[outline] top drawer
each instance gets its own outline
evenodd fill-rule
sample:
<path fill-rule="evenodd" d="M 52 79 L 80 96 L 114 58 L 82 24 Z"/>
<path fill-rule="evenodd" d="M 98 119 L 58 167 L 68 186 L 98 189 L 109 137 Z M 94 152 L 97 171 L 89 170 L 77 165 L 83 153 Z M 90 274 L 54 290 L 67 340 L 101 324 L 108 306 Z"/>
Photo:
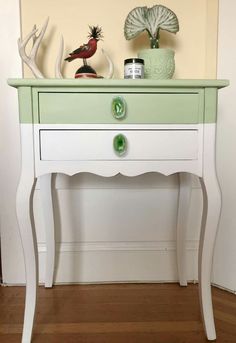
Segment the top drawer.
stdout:
<path fill-rule="evenodd" d="M 121 123 L 128 124 L 177 124 L 179 123 L 194 124 L 202 121 L 203 113 L 201 104 L 203 100 L 200 92 L 192 93 L 99 93 L 88 93 L 38 92 L 38 113 L 39 123 L 46 124 L 90 124 L 88 123 L 99 124 Z M 122 119 L 118 119 L 113 116 L 112 104 L 117 97 L 121 98 L 125 105 L 126 114 Z"/>

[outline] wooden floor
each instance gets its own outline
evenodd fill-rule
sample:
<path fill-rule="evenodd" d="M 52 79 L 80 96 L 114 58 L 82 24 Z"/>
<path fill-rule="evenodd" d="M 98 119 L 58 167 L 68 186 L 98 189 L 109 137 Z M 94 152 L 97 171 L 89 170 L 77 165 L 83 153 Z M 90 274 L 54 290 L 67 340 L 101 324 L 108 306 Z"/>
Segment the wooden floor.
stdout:
<path fill-rule="evenodd" d="M 114 285 L 90 285 L 56 286 L 52 289 L 45 289 L 40 286 L 36 318 L 32 343 L 139 343 L 197 343 L 206 342 L 201 321 L 198 299 L 198 286 L 190 284 L 187 288 L 180 287 L 176 284 L 118 284 Z M 24 287 L 0 287 L 0 343 L 20 342 L 21 338 L 24 304 L 24 297 L 25 291 Z M 214 314 L 216 319 L 217 343 L 236 343 L 236 296 L 220 290 L 213 287 Z"/>

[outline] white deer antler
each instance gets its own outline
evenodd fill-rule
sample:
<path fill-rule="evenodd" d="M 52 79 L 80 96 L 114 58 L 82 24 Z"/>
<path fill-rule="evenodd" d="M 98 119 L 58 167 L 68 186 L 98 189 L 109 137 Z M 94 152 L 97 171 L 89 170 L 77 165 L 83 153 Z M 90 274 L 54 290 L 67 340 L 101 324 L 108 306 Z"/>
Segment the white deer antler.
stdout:
<path fill-rule="evenodd" d="M 36 78 L 44 78 L 44 76 L 37 65 L 36 60 L 38 49 L 46 31 L 49 20 L 49 18 L 47 18 L 38 36 L 37 37 L 36 33 L 38 30 L 35 24 L 31 32 L 26 36 L 24 40 L 18 39 L 18 47 L 20 56 L 25 64 L 29 67 Z M 61 65 L 63 53 L 63 37 L 61 37 L 61 39 L 59 51 L 55 67 L 55 76 L 58 78 L 63 78 L 62 74 L 61 73 Z M 25 50 L 26 46 L 32 37 L 33 45 L 33 46 L 28 56 Z"/>
<path fill-rule="evenodd" d="M 36 58 L 39 46 L 44 35 L 48 24 L 49 18 L 47 18 L 41 30 L 40 34 L 36 37 L 36 33 L 38 30 L 35 25 L 32 30 L 29 34 L 28 34 L 24 40 L 18 39 L 18 43 L 19 53 L 22 59 L 28 66 L 31 70 L 36 78 L 44 78 L 44 76 L 39 69 L 36 63 Z M 30 40 L 32 38 L 33 42 L 33 46 L 29 54 L 30 55 L 27 55 L 25 49 L 27 44 Z"/>

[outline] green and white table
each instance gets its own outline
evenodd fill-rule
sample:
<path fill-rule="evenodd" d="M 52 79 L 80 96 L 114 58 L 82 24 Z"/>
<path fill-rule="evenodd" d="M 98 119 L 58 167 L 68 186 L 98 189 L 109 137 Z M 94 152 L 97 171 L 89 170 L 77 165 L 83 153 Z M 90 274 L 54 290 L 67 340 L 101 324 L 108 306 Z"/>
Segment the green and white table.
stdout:
<path fill-rule="evenodd" d="M 24 254 L 26 273 L 26 296 L 24 325 L 22 342 L 27 343 L 31 341 L 35 309 L 38 278 L 37 253 L 35 236 L 32 228 L 30 214 L 30 201 L 36 179 L 40 177 L 47 233 L 47 262 L 46 287 L 52 286 L 53 278 L 55 247 L 51 191 L 51 173 L 62 173 L 70 175 L 81 172 L 88 172 L 104 176 L 112 176 L 118 173 L 128 176 L 134 176 L 149 172 L 156 172 L 168 175 L 179 172 L 180 178 L 180 190 L 177 229 L 177 256 L 180 284 L 187 285 L 185 266 L 185 237 L 186 227 L 185 214 L 188 208 L 191 185 L 188 174 L 198 175 L 202 185 L 204 204 L 199 251 L 199 286 L 202 315 L 207 338 L 212 341 L 216 338 L 211 295 L 211 271 L 214 246 L 221 206 L 221 196 L 215 168 L 215 140 L 217 113 L 217 97 L 218 89 L 229 85 L 227 80 L 98 80 L 50 79 L 11 79 L 8 83 L 18 89 L 21 133 L 22 169 L 17 195 L 17 213 Z"/>

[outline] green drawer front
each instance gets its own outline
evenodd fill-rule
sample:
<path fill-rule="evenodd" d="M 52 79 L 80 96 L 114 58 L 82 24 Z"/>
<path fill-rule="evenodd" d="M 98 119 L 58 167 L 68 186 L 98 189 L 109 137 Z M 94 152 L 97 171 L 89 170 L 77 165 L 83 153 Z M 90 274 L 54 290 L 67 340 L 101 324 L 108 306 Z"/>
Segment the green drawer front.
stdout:
<path fill-rule="evenodd" d="M 120 123 L 129 124 L 146 124 L 150 123 L 159 124 L 167 124 L 171 123 L 176 124 L 181 123 L 192 124 L 202 122 L 203 118 L 202 97 L 200 93 L 125 93 L 121 94 L 105 93 L 62 93 L 38 92 L 38 113 L 39 123 L 46 124 L 85 124 L 89 123 L 100 124 Z M 112 111 L 114 111 L 113 98 L 121 97 L 124 100 L 126 115 L 119 119 L 115 118 Z"/>

